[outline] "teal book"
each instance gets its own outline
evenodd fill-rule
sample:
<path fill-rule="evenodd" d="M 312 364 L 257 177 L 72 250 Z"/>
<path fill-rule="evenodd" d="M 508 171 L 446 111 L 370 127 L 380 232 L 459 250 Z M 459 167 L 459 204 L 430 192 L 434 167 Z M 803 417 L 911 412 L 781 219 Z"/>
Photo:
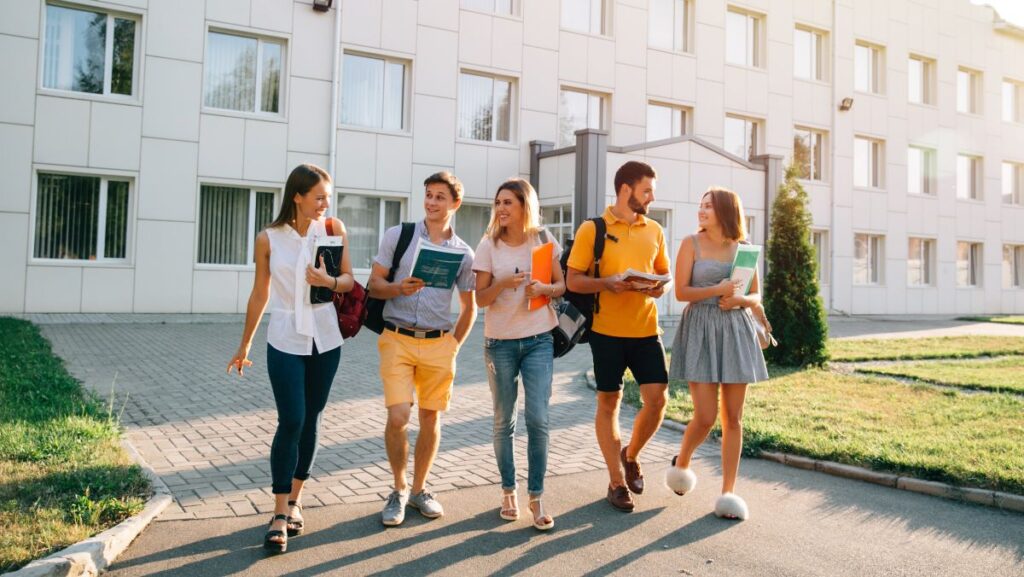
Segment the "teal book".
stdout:
<path fill-rule="evenodd" d="M 743 282 L 742 289 L 739 294 L 745 295 L 749 293 L 752 281 L 755 275 L 762 248 L 760 245 L 744 244 L 739 244 L 734 259 L 732 267 L 731 280 Z"/>
<path fill-rule="evenodd" d="M 446 289 L 451 289 L 455 284 L 460 267 L 467 252 L 463 249 L 444 247 L 420 238 L 414 257 L 414 263 L 411 276 L 423 280 L 426 287 Z"/>

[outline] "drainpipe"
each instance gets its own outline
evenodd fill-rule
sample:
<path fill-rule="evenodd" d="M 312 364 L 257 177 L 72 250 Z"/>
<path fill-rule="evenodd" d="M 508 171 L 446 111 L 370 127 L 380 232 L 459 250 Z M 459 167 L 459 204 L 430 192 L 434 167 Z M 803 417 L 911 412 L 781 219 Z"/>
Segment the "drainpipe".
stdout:
<path fill-rule="evenodd" d="M 837 113 L 836 74 L 838 62 L 836 48 L 836 38 L 837 34 L 836 23 L 837 0 L 832 0 L 832 28 L 830 36 L 831 51 L 830 58 L 832 62 L 831 79 L 831 124 L 832 142 L 830 142 L 830 174 L 831 180 L 829 209 L 830 213 L 830 231 L 828 260 L 829 268 L 828 276 L 829 282 L 828 304 L 827 312 L 831 312 L 834 308 L 834 294 L 836 290 L 834 279 L 835 263 L 834 259 L 836 239 L 835 228 L 836 180 L 836 148 L 835 143 L 837 139 Z"/>
<path fill-rule="evenodd" d="M 328 171 L 333 183 L 337 183 L 336 166 L 337 140 L 337 130 L 339 111 L 340 63 L 341 63 L 340 50 L 341 22 L 341 2 L 337 2 L 332 8 L 334 12 L 334 28 L 332 50 L 332 60 L 333 64 L 332 73 L 331 105 L 330 120 Z M 333 189 L 329 212 L 332 217 L 337 215 L 337 203 Z"/>

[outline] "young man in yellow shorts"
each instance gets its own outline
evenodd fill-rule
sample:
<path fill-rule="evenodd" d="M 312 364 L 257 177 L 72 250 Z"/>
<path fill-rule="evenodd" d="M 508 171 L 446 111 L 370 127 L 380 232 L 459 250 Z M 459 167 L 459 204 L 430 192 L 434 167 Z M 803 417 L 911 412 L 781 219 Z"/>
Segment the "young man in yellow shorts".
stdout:
<path fill-rule="evenodd" d="M 656 301 L 664 292 L 667 285 L 649 289 L 623 280 L 626 269 L 662 275 L 669 274 L 670 265 L 664 232 L 658 223 L 645 217 L 654 198 L 656 173 L 648 164 L 631 160 L 618 169 L 615 176 L 616 202 L 604 211 L 603 217 L 607 230 L 598 279 L 592 276 L 596 228 L 593 222 L 585 221 L 577 231 L 568 262 L 567 288 L 578 293 L 596 293 L 599 305 L 593 319 L 589 340 L 592 352 L 597 388 L 596 435 L 611 478 L 606 499 L 618 510 L 632 511 L 635 505 L 630 492 L 640 494 L 644 489 L 644 480 L 637 457 L 661 425 L 667 399 L 667 374 L 665 353 L 658 321 Z M 631 441 L 622 448 L 618 421 L 624 373 L 628 367 L 639 385 L 643 404 L 635 419 Z"/>
<path fill-rule="evenodd" d="M 385 444 L 395 483 L 382 514 L 383 525 L 394 526 L 404 522 L 406 504 L 416 507 L 426 517 L 435 518 L 444 515 L 443 507 L 425 487 L 427 477 L 438 450 L 440 438 L 440 412 L 449 409 L 458 350 L 467 337 L 476 317 L 476 307 L 474 298 L 475 278 L 472 271 L 473 251 L 453 230 L 450 220 L 462 203 L 462 183 L 450 172 L 439 172 L 425 180 L 424 220 L 416 223 L 411 242 L 399 262 L 393 282 L 386 281 L 403 226 L 395 226 L 385 232 L 377 255 L 374 260 L 369 285 L 370 294 L 376 298 L 387 299 L 383 312 L 385 327 L 378 341 L 380 368 L 388 417 L 385 432 Z M 411 277 L 417 244 L 421 240 L 466 251 L 452 289 L 425 288 L 422 280 Z M 411 490 L 407 483 L 406 472 L 409 451 L 407 428 L 414 402 L 419 402 L 419 431 L 414 454 L 414 474 Z M 456 323 L 450 321 L 451 294 L 455 289 L 459 291 L 460 313 Z"/>

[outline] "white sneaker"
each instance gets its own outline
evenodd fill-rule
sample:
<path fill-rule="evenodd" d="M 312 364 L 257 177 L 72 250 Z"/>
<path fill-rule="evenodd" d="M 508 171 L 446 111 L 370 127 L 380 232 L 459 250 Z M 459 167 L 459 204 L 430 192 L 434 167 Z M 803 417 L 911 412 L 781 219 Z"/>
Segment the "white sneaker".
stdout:
<path fill-rule="evenodd" d="M 409 497 L 408 504 L 413 507 L 419 509 L 422 515 L 429 518 L 437 518 L 443 516 L 444 511 L 442 506 L 430 492 L 425 489 L 420 492 Z"/>
<path fill-rule="evenodd" d="M 395 526 L 399 525 L 404 521 L 405 515 L 405 508 L 409 501 L 410 497 L 410 493 L 407 489 L 406 491 L 394 491 L 388 496 L 386 504 L 382 512 L 382 523 L 387 526 Z"/>

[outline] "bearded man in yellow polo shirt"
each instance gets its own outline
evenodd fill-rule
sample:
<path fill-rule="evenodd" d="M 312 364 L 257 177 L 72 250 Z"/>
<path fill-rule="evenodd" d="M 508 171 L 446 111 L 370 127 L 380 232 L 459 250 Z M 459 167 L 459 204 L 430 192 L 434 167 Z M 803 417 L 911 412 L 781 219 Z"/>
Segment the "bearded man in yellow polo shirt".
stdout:
<path fill-rule="evenodd" d="M 645 217 L 654 198 L 656 174 L 651 165 L 631 160 L 620 167 L 615 175 L 616 203 L 605 210 L 603 216 L 607 229 L 603 255 L 600 262 L 600 278 L 592 278 L 596 229 L 593 221 L 585 221 L 577 231 L 568 262 L 567 287 L 576 293 L 595 293 L 599 302 L 589 337 L 597 386 L 596 435 L 611 478 L 607 498 L 612 506 L 623 511 L 632 511 L 635 505 L 630 492 L 640 494 L 644 489 L 644 480 L 638 460 L 638 455 L 661 425 L 667 400 L 667 374 L 665 353 L 658 321 L 656 299 L 664 293 L 666 285 L 652 289 L 623 280 L 626 269 L 662 275 L 669 274 L 670 265 L 664 232 L 658 223 Z M 628 367 L 639 386 L 643 405 L 635 418 L 632 437 L 627 446 L 622 447 L 618 420 L 624 373 Z"/>

